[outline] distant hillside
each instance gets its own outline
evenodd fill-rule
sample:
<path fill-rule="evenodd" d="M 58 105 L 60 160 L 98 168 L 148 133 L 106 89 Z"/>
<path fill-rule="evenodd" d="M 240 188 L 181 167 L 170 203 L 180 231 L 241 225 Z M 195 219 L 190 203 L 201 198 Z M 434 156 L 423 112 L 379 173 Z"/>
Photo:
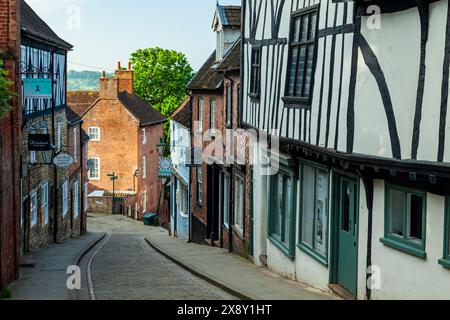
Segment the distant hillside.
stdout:
<path fill-rule="evenodd" d="M 101 72 L 89 71 L 78 71 L 70 70 L 68 73 L 68 91 L 98 91 L 99 87 L 99 79 L 101 75 Z M 111 76 L 111 74 L 107 74 L 107 76 Z"/>

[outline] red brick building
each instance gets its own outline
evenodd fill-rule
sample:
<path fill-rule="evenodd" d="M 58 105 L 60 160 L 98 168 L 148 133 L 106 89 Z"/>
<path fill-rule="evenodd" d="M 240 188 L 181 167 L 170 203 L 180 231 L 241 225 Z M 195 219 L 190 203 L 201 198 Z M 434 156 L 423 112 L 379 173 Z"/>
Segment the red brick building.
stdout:
<path fill-rule="evenodd" d="M 16 77 L 17 71 L 16 67 L 20 58 L 20 17 L 19 10 L 20 2 L 16 0 L 3 0 L 0 4 L 0 56 L 9 73 L 9 77 L 12 82 L 12 90 L 20 94 L 12 100 L 12 111 L 0 120 L 0 238 L 0 289 L 5 287 L 9 282 L 18 277 L 19 271 L 20 249 L 19 241 L 20 209 L 20 154 L 21 136 L 20 79 Z"/>
<path fill-rule="evenodd" d="M 118 178 L 115 182 L 115 190 L 118 194 L 131 196 L 132 200 L 128 208 L 134 212 L 133 218 L 141 219 L 144 212 L 156 212 L 158 205 L 158 195 L 161 188 L 161 183 L 158 177 L 158 165 L 159 157 L 156 146 L 164 135 L 163 126 L 167 119 L 133 93 L 133 73 L 130 64 L 128 70 L 121 70 L 120 63 L 113 78 L 101 77 L 99 95 L 97 100 L 83 111 L 82 99 L 72 95 L 72 100 L 81 114 L 83 121 L 83 127 L 90 137 L 88 156 L 93 167 L 89 172 L 89 193 L 96 191 L 104 191 L 111 192 L 113 188 L 112 181 L 108 174 L 115 174 Z"/>

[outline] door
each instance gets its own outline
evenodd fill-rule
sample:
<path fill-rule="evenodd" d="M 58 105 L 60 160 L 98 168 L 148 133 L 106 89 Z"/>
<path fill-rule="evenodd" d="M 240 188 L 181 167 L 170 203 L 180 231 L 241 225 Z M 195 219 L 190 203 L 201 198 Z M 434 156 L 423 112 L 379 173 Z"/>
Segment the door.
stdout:
<path fill-rule="evenodd" d="M 220 204 L 219 189 L 219 183 L 220 169 L 215 166 L 208 166 L 207 179 L 207 235 L 207 239 L 211 239 L 212 241 L 216 241 L 220 239 L 220 234 L 219 230 L 220 222 L 219 209 L 220 211 L 219 202 Z"/>
<path fill-rule="evenodd" d="M 357 195 L 357 184 L 355 180 L 340 175 L 337 180 L 338 186 L 337 190 L 338 198 L 337 200 L 338 206 L 339 223 L 338 228 L 338 247 L 337 280 L 338 284 L 355 296 L 357 289 L 357 255 L 358 241 L 357 243 L 358 232 L 357 228 L 358 224 Z"/>

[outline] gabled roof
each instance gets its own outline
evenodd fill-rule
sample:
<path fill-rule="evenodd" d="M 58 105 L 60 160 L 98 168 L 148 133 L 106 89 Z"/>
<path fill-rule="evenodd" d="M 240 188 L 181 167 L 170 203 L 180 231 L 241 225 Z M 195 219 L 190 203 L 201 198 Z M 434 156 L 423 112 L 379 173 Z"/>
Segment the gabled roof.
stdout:
<path fill-rule="evenodd" d="M 223 83 L 223 76 L 217 72 L 214 66 L 216 59 L 216 51 L 214 51 L 200 69 L 191 80 L 186 87 L 189 90 L 216 90 L 220 89 Z"/>
<path fill-rule="evenodd" d="M 221 62 L 217 67 L 217 71 L 233 71 L 240 70 L 240 66 L 241 60 L 240 62 L 241 52 L 241 42 L 239 38 L 233 45 Z"/>
<path fill-rule="evenodd" d="M 21 0 L 20 6 L 20 10 L 21 28 L 22 33 L 29 37 L 48 44 L 53 45 L 66 50 L 69 50 L 73 48 L 71 44 L 65 41 L 58 37 L 56 33 L 44 22 L 24 0 Z"/>
<path fill-rule="evenodd" d="M 135 95 L 132 95 L 125 91 L 123 91 L 118 94 L 118 98 L 121 103 L 140 121 L 140 126 L 146 126 L 158 124 L 168 121 L 160 112 L 156 110 L 141 99 Z"/>
<path fill-rule="evenodd" d="M 68 121 L 70 125 L 74 125 L 79 123 L 82 122 L 82 118 L 73 110 L 68 105 L 66 108 L 66 116 Z"/>
<path fill-rule="evenodd" d="M 180 124 L 189 129 L 191 126 L 191 116 L 190 103 L 191 101 L 189 96 L 187 99 L 185 99 L 175 112 L 172 115 L 172 120 Z"/>
<path fill-rule="evenodd" d="M 217 5 L 217 10 L 222 26 L 240 26 L 241 24 L 241 6 L 225 6 Z"/>
<path fill-rule="evenodd" d="M 73 111 L 81 117 L 86 111 L 99 97 L 99 91 L 67 91 L 67 103 Z"/>

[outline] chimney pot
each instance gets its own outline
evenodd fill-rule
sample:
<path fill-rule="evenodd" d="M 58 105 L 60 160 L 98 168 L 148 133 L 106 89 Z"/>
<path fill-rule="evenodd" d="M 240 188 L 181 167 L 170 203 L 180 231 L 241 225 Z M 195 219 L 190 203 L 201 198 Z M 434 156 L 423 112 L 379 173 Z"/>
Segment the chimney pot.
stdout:
<path fill-rule="evenodd" d="M 132 65 L 130 61 L 128 64 L 128 70 L 131 71 Z"/>
<path fill-rule="evenodd" d="M 102 77 L 105 78 L 106 78 L 106 71 L 102 71 Z"/>
<path fill-rule="evenodd" d="M 119 60 L 118 65 L 118 70 L 122 69 L 121 68 L 121 63 Z"/>

